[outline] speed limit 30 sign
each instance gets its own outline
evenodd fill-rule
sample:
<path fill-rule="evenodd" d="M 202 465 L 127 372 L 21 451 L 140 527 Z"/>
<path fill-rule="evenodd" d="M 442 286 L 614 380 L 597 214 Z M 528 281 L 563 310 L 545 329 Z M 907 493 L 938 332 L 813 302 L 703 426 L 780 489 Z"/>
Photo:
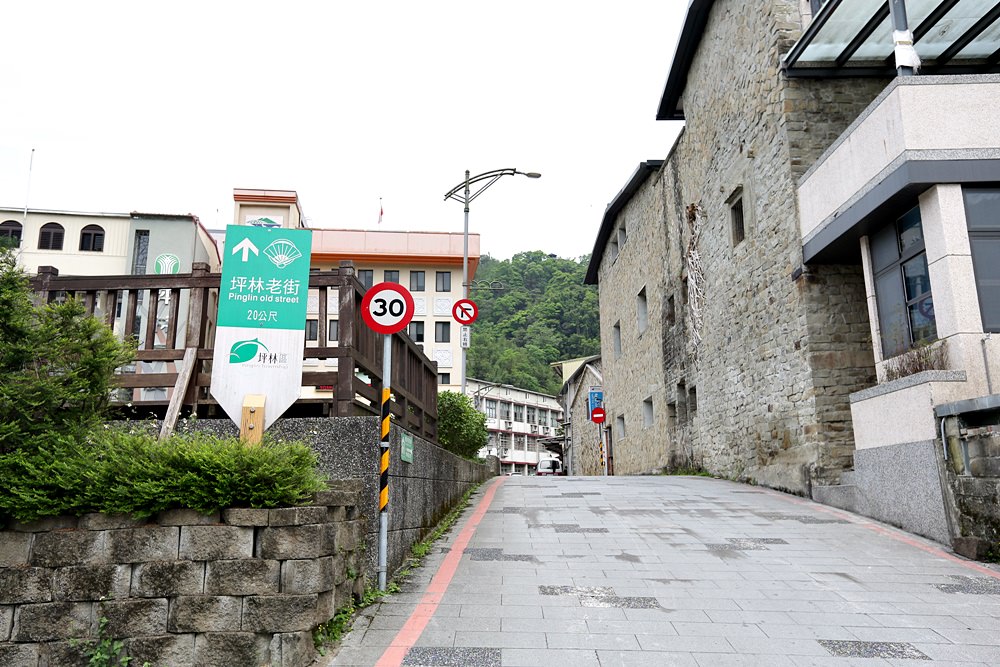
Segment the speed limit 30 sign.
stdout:
<path fill-rule="evenodd" d="M 384 334 L 392 334 L 402 330 L 409 324 L 414 314 L 415 308 L 411 292 L 398 283 L 384 282 L 370 287 L 362 300 L 362 317 L 365 323 L 374 331 Z"/>

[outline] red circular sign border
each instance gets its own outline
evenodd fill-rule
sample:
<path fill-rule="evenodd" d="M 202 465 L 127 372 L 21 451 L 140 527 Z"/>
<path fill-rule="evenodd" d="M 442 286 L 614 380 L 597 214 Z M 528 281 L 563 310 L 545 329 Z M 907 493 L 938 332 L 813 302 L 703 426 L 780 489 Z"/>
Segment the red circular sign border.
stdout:
<path fill-rule="evenodd" d="M 463 298 L 455 302 L 452 309 L 453 318 L 461 325 L 468 326 L 474 323 L 478 317 L 479 312 L 478 305 L 470 299 Z M 461 304 L 469 304 L 473 307 L 474 313 L 472 319 L 468 321 L 464 321 L 457 316 L 456 314 Z"/>
<path fill-rule="evenodd" d="M 591 421 L 597 424 L 600 424 L 604 422 L 606 418 L 606 411 L 602 408 L 599 407 L 594 409 L 591 413 Z M 600 420 L 595 419 L 599 410 L 600 412 Z"/>
<path fill-rule="evenodd" d="M 401 331 L 411 322 L 415 312 L 415 305 L 411 292 L 399 283 L 383 282 L 369 288 L 364 295 L 361 306 L 361 316 L 367 326 L 378 333 L 391 334 Z M 391 290 L 400 294 L 403 298 L 406 308 L 403 317 L 397 324 L 386 326 L 375 321 L 370 311 L 371 302 L 382 290 Z"/>

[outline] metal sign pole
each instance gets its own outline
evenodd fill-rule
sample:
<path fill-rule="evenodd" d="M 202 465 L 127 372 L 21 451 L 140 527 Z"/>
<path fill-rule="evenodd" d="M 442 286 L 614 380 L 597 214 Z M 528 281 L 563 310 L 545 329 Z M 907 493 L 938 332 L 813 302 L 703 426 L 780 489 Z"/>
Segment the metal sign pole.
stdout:
<path fill-rule="evenodd" d="M 391 348 L 392 334 L 383 334 L 383 384 L 381 402 L 380 476 L 379 513 L 378 587 L 380 591 L 385 591 L 387 586 L 388 528 L 388 472 L 390 452 L 390 405 L 391 383 Z"/>

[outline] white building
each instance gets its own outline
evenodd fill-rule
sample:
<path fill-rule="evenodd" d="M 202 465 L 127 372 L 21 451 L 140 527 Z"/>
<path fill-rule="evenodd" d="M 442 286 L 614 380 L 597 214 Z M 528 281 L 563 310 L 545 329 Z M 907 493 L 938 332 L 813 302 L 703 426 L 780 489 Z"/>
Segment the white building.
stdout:
<path fill-rule="evenodd" d="M 563 411 L 555 396 L 505 385 L 467 378 L 467 395 L 471 398 L 476 409 L 486 415 L 486 425 L 489 432 L 489 440 L 486 447 L 480 450 L 480 456 L 494 455 L 501 459 L 502 472 L 533 475 L 539 460 L 557 457 L 549 453 L 543 444 L 544 440 L 557 437 L 562 419 Z"/>

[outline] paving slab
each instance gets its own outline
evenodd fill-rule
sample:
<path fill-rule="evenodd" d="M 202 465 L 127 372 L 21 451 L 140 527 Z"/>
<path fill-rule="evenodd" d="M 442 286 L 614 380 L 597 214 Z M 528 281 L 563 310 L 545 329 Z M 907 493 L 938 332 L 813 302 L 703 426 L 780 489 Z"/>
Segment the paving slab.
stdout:
<path fill-rule="evenodd" d="M 314 667 L 345 666 L 450 665 L 494 667 L 729 666 L 986 667 L 1000 665 L 1000 567 L 967 561 L 941 545 L 866 518 L 786 494 L 710 477 L 547 478 L 507 477 L 486 483 L 474 495 L 470 507 L 396 593 L 363 611 L 339 647 L 317 660 Z"/>

